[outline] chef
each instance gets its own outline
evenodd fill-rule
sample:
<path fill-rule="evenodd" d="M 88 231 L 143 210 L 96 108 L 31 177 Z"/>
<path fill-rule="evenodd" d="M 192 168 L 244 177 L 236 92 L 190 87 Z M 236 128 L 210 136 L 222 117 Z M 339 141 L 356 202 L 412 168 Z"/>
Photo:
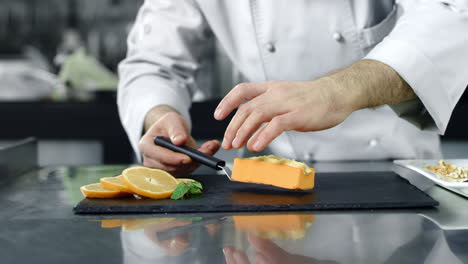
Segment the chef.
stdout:
<path fill-rule="evenodd" d="M 263 151 L 267 147 L 274 155 L 301 160 L 345 160 L 411 158 L 438 158 L 440 154 L 439 134 L 444 134 L 452 112 L 468 83 L 468 0 L 391 0 L 331 1 L 327 0 L 293 1 L 242 0 L 236 1 L 196 0 L 174 1 L 144 1 L 128 39 L 128 55 L 119 67 L 120 80 L 118 94 L 119 113 L 133 148 L 140 154 L 145 166 L 164 169 L 178 176 L 190 174 L 197 166 L 188 156 L 153 145 L 154 136 L 167 136 L 176 145 L 186 144 L 212 156 L 222 145 L 216 140 L 210 140 L 198 147 L 190 134 L 190 117 L 188 111 L 195 86 L 194 77 L 212 35 L 216 37 L 233 63 L 249 81 L 234 87 L 220 103 L 213 116 L 221 121 L 235 108 L 240 107 L 225 132 L 222 147 L 226 149 L 246 147 L 253 152 Z"/>

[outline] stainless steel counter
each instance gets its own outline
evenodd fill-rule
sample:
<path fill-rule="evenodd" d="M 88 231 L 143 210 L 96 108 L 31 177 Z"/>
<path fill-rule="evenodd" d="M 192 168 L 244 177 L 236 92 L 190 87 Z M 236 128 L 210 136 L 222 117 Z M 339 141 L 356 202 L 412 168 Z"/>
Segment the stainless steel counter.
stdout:
<path fill-rule="evenodd" d="M 125 166 L 64 167 L 40 169 L 0 182 L 0 249 L 1 263 L 373 263 L 468 263 L 468 200 L 431 184 L 408 171 L 393 167 L 392 162 L 361 162 L 357 163 L 318 163 L 314 166 L 320 171 L 353 171 L 395 169 L 440 202 L 440 207 L 433 209 L 409 210 L 294 212 L 286 214 L 249 214 L 137 215 L 73 215 L 72 206 L 83 198 L 79 190 L 80 185 L 97 181 L 100 177 L 117 175 Z"/>

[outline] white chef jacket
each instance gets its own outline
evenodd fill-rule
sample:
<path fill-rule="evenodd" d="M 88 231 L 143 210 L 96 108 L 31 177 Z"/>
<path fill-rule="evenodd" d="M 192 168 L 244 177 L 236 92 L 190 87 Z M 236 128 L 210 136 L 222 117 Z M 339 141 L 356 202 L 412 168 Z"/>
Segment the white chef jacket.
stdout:
<path fill-rule="evenodd" d="M 414 158 L 437 158 L 440 154 L 439 135 L 444 133 L 452 112 L 468 83 L 468 0 L 402 0 L 397 3 L 393 0 L 359 0 L 341 1 L 319 0 L 238 0 L 234 1 L 204 0 L 173 1 L 169 0 L 147 0 L 141 8 L 128 38 L 128 55 L 119 66 L 120 80 L 118 94 L 119 113 L 132 145 L 137 153 L 145 115 L 154 106 L 164 104 L 174 107 L 188 120 L 192 93 L 195 89 L 194 75 L 212 34 L 216 37 L 234 64 L 250 82 L 273 80 L 311 80 L 365 58 L 381 61 L 396 70 L 414 90 L 419 99 L 400 104 L 356 111 L 341 124 L 333 128 L 316 132 L 285 132 L 269 145 L 272 152 L 281 156 L 302 160 L 340 160 Z"/>

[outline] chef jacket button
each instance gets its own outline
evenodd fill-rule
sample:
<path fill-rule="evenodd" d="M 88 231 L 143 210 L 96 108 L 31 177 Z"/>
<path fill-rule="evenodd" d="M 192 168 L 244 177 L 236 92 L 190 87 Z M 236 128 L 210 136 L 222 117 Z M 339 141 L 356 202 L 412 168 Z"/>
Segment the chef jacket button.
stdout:
<path fill-rule="evenodd" d="M 266 47 L 266 50 L 271 53 L 274 53 L 276 50 L 276 48 L 274 44 L 270 42 L 268 42 L 265 47 Z"/>
<path fill-rule="evenodd" d="M 312 155 L 309 153 L 305 153 L 303 157 L 303 160 L 306 161 L 310 161 L 312 159 Z"/>
<path fill-rule="evenodd" d="M 376 147 L 378 144 L 379 143 L 377 139 L 371 139 L 368 143 L 369 147 Z"/>
<path fill-rule="evenodd" d="M 145 24 L 143 28 L 144 33 L 146 34 L 150 34 L 152 29 L 151 26 L 152 25 L 146 24 Z"/>
<path fill-rule="evenodd" d="M 335 41 L 340 42 L 344 39 L 343 38 L 342 34 L 338 32 L 334 32 L 332 35 L 332 37 Z"/>

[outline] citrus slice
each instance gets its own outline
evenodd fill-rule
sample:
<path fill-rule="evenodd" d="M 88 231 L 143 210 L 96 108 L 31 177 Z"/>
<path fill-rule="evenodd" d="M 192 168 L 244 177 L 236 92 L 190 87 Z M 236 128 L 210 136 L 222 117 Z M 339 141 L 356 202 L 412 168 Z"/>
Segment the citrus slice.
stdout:
<path fill-rule="evenodd" d="M 195 180 L 187 178 L 176 178 L 176 179 L 179 183 L 182 182 L 188 183 L 189 182 L 194 182 Z"/>
<path fill-rule="evenodd" d="M 122 182 L 133 192 L 139 195 L 151 198 L 160 199 L 166 198 L 170 197 L 172 193 L 177 186 L 178 182 L 173 176 L 166 172 L 162 170 L 158 169 L 152 169 L 144 167 L 133 167 L 123 170 L 121 178 Z"/>
<path fill-rule="evenodd" d="M 113 228 L 122 226 L 124 219 L 105 219 L 101 220 L 101 228 Z"/>
<path fill-rule="evenodd" d="M 123 192 L 132 193 L 130 189 L 123 183 L 121 179 L 121 175 L 114 177 L 106 177 L 100 178 L 100 182 L 103 188 L 111 190 L 117 190 Z"/>
<path fill-rule="evenodd" d="M 82 192 L 85 197 L 92 198 L 114 198 L 119 197 L 128 196 L 131 194 L 115 190 L 104 189 L 100 183 L 94 183 L 96 184 L 91 184 L 83 186 L 80 187 L 80 191 Z"/>

